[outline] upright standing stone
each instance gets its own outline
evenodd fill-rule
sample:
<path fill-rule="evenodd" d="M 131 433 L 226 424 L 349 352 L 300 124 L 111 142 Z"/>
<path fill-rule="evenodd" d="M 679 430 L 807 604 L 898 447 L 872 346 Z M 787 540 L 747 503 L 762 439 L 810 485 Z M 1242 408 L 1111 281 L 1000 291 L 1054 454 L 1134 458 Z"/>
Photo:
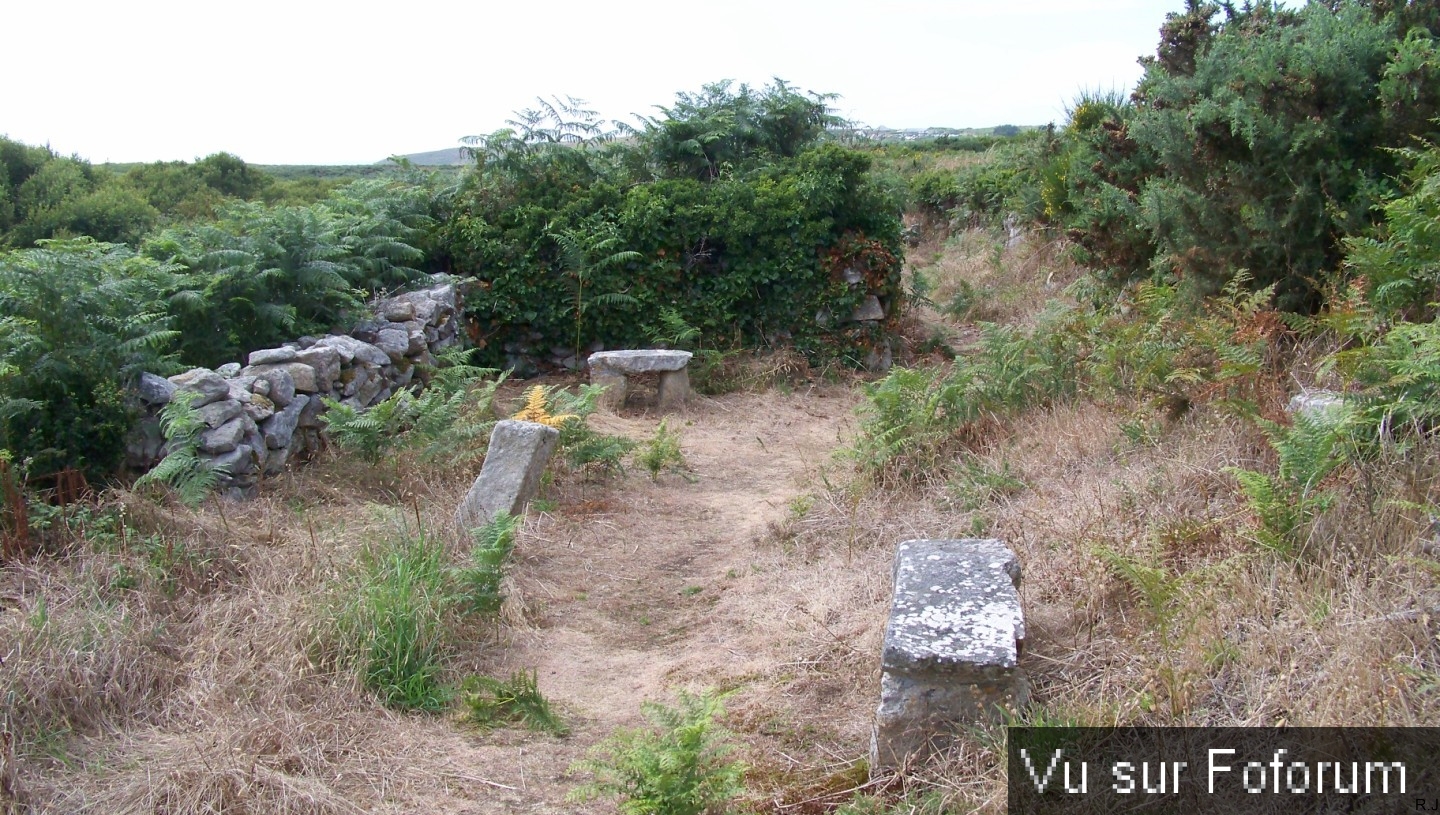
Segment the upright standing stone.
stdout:
<path fill-rule="evenodd" d="M 537 491 L 543 471 L 557 444 L 559 433 L 557 429 L 538 423 L 512 420 L 498 422 L 492 433 L 484 464 L 468 493 L 457 509 L 456 521 L 462 533 L 483 526 L 501 511 L 519 515 Z"/>
<path fill-rule="evenodd" d="M 947 739 L 957 724 L 997 718 L 1004 709 L 1019 710 L 1028 700 L 1028 684 L 1017 662 L 1025 634 L 1018 590 L 1020 567 L 1013 553 L 997 539 L 963 539 L 959 540 L 909 540 L 898 545 L 894 567 L 895 587 L 891 615 L 885 634 L 882 658 L 881 697 L 871 744 L 871 772 L 900 767 L 911 757 L 920 757 Z"/>

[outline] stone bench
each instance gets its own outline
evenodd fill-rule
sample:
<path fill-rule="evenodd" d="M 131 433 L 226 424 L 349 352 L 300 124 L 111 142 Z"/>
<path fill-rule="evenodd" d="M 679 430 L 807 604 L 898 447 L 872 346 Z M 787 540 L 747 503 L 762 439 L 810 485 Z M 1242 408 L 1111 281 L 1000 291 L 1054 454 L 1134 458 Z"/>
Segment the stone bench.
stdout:
<path fill-rule="evenodd" d="M 990 539 L 909 540 L 898 545 L 894 567 L 894 596 L 882 652 L 881 699 L 872 736 L 871 773 L 904 767 L 905 763 L 942 746 L 959 724 L 984 720 L 1000 720 L 1006 710 L 1017 711 L 1028 702 L 1028 684 L 1018 662 L 1024 639 L 1024 626 L 1018 591 L 1021 570 L 1014 554 L 1001 541 Z"/>
<path fill-rule="evenodd" d="M 628 390 L 627 375 L 653 373 L 660 373 L 657 400 L 661 408 L 674 407 L 684 402 L 689 394 L 687 366 L 692 356 L 692 352 L 672 350 L 623 350 L 597 352 L 588 357 L 592 384 L 606 385 L 607 389 L 602 398 L 602 405 L 614 411 L 623 406 Z"/>

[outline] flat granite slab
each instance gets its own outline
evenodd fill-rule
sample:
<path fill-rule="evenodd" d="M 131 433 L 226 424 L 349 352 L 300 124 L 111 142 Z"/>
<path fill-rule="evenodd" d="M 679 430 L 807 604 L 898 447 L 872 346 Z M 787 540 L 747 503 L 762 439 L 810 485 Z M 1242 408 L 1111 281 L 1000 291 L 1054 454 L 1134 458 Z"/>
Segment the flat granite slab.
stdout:
<path fill-rule="evenodd" d="M 602 368 L 626 374 L 677 371 L 686 367 L 693 356 L 692 352 L 673 350 L 657 349 L 653 350 L 626 350 L 597 352 L 587 357 L 591 368 Z"/>
<path fill-rule="evenodd" d="M 894 596 L 882 652 L 881 697 L 871 749 L 872 772 L 895 768 L 943 743 L 959 724 L 1002 717 L 1005 710 L 1019 710 L 1028 700 L 1028 685 L 1019 663 L 1025 632 L 1019 596 L 1020 564 L 1008 547 L 994 539 L 905 540 L 897 548 L 894 567 Z"/>

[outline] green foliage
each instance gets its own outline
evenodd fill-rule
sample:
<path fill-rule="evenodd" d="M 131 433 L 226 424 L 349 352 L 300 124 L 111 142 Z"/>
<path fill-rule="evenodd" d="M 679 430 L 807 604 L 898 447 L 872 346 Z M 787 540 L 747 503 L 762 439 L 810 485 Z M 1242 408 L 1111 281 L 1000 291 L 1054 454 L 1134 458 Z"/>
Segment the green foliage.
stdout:
<path fill-rule="evenodd" d="M 446 646 L 446 626 L 455 605 L 443 546 L 439 542 L 421 535 L 398 534 L 368 546 L 360 556 L 357 572 L 344 590 L 333 621 L 333 634 L 341 666 L 358 673 L 362 686 L 376 695 L 384 705 L 400 709 L 439 710 L 450 701 L 441 679 Z"/>
<path fill-rule="evenodd" d="M 723 696 L 681 692 L 676 709 L 652 702 L 642 705 L 654 728 L 646 731 L 619 731 L 593 749 L 576 767 L 594 773 L 594 780 L 574 790 L 569 798 L 580 802 L 597 798 L 619 798 L 619 811 L 628 815 L 694 815 L 717 810 L 743 793 L 744 764 L 729 757 L 735 748 L 726 741 L 729 734 L 714 721 L 724 713 Z"/>
<path fill-rule="evenodd" d="M 1416 317 L 1433 316 L 1433 303 L 1440 301 L 1440 148 L 1428 143 L 1424 150 L 1408 149 L 1400 152 L 1410 162 L 1405 193 L 1384 204 L 1385 227 L 1380 237 L 1356 237 L 1347 241 L 1347 265 L 1365 279 L 1371 300 L 1383 314 Z"/>
<path fill-rule="evenodd" d="M 1086 94 L 1075 104 L 1064 132 L 1035 142 L 1028 169 L 997 157 L 964 176 L 962 208 L 993 212 L 1000 206 L 1066 228 L 1082 259 L 1113 284 L 1144 278 L 1178 279 L 1202 294 L 1213 294 L 1238 275 L 1247 273 L 1254 289 L 1272 288 L 1283 310 L 1310 310 L 1318 306 L 1326 275 L 1338 267 L 1346 238 L 1361 235 L 1375 223 L 1374 208 L 1393 187 L 1399 160 L 1393 151 L 1435 131 L 1431 119 L 1440 114 L 1440 64 L 1434 42 L 1436 20 L 1409 7 L 1345 0 L 1290 9 L 1267 1 L 1242 5 L 1195 2 L 1167 18 L 1156 55 L 1145 60 L 1145 76 L 1128 100 L 1113 94 Z M 1395 303 L 1423 303 L 1423 288 L 1402 284 L 1390 293 Z M 1385 250 L 1370 247 L 1377 275 L 1410 278 L 1417 269 L 1383 273 Z"/>
<path fill-rule="evenodd" d="M 119 246 L 80 240 L 46 242 L 40 248 L 0 253 L 0 445 L 22 459 L 33 459 L 32 473 L 47 474 L 68 467 L 83 469 L 91 478 L 100 479 L 119 465 L 133 417 L 123 392 L 144 370 L 163 371 L 172 364 L 168 352 L 176 336 L 157 302 L 171 269 Z"/>
<path fill-rule="evenodd" d="M 482 453 L 485 439 L 494 424 L 493 401 L 496 390 L 509 374 L 485 381 L 496 371 L 471 365 L 465 362 L 470 352 L 454 348 L 450 353 L 442 354 L 441 366 L 436 369 L 430 383 L 418 397 L 408 390 L 399 390 L 383 401 L 363 409 L 327 397 L 323 400 L 327 410 L 321 416 L 327 435 L 340 447 L 356 454 L 369 463 L 376 464 L 397 448 L 418 447 L 425 458 L 433 460 L 443 456 L 452 462 L 471 460 Z"/>
<path fill-rule="evenodd" d="M 949 370 L 894 369 L 883 379 L 865 388 L 867 401 L 862 410 L 861 428 L 853 452 L 863 470 L 882 481 L 919 480 L 940 474 L 955 448 L 974 441 L 983 427 L 997 419 L 1074 395 L 1077 382 L 1076 353 L 1065 330 L 1044 322 L 1030 334 L 1016 327 L 982 324 L 982 342 L 976 354 L 957 361 Z"/>
<path fill-rule="evenodd" d="M 414 397 L 409 391 L 401 389 L 386 399 L 368 408 L 362 409 L 328 397 L 322 399 L 327 411 L 320 416 L 327 434 L 341 448 L 354 453 L 370 464 L 377 464 L 400 440 L 400 434 L 412 422 L 414 410 Z"/>
<path fill-rule="evenodd" d="M 1296 413 L 1291 427 L 1262 421 L 1268 439 L 1278 458 L 1278 473 L 1272 475 L 1237 467 L 1226 468 L 1236 479 L 1256 518 L 1255 540 L 1265 547 L 1286 555 L 1296 554 L 1303 546 L 1308 525 L 1320 514 L 1334 505 L 1335 491 L 1321 488 L 1326 477 L 1350 458 L 1347 437 L 1354 414 L 1349 408 L 1334 408 L 1319 415 L 1304 411 Z"/>
<path fill-rule="evenodd" d="M 165 484 L 173 488 L 181 501 L 191 507 L 198 506 L 216 488 L 219 477 L 226 472 L 223 467 L 216 467 L 211 460 L 199 456 L 200 436 L 207 428 L 193 404 L 196 394 L 184 390 L 176 392 L 161 411 L 160 418 L 161 430 L 166 440 L 166 455 L 156 466 L 136 480 L 134 486 L 138 489 L 150 484 Z"/>
<path fill-rule="evenodd" d="M 653 437 L 645 442 L 636 456 L 637 460 L 651 476 L 652 480 L 657 479 L 661 473 L 668 470 L 678 472 L 685 468 L 685 461 L 680 445 L 678 435 L 668 429 L 668 416 L 660 422 Z"/>
<path fill-rule="evenodd" d="M 465 708 L 464 721 L 486 730 L 508 723 L 517 723 L 529 729 L 548 733 L 562 737 L 568 735 L 568 728 L 552 710 L 548 701 L 539 691 L 536 672 L 516 671 L 507 681 L 483 676 L 470 676 L 462 686 L 462 701 Z"/>
<path fill-rule="evenodd" d="M 454 576 L 458 583 L 462 607 L 466 613 L 491 616 L 498 613 L 504 601 L 502 586 L 505 566 L 513 550 L 515 533 L 521 519 L 502 510 L 484 525 L 472 531 L 471 562 L 455 571 Z"/>
<path fill-rule="evenodd" d="M 580 386 L 575 393 L 553 387 L 547 393 L 547 413 L 556 416 L 569 415 L 575 417 L 559 425 L 560 434 L 557 444 L 558 451 L 569 466 L 577 470 L 597 470 L 604 475 L 623 472 L 623 458 L 635 448 L 636 443 L 624 437 L 601 433 L 590 427 L 587 420 L 595 410 L 605 386 L 585 384 Z"/>
<path fill-rule="evenodd" d="M 183 336 L 182 359 L 190 364 L 213 366 L 241 358 L 249 350 L 275 346 L 299 334 L 322 333 L 337 325 L 346 325 L 362 309 L 366 294 L 413 279 L 424 254 L 413 245 L 421 241 L 429 224 L 427 195 L 423 190 L 363 180 L 341 190 L 326 202 L 304 207 L 234 203 L 223 209 L 219 221 L 170 228 L 150 238 L 142 249 L 147 256 L 178 265 L 181 271 L 168 293 L 168 308 Z"/>
<path fill-rule="evenodd" d="M 662 117 L 647 121 L 635 138 L 622 142 L 578 104 L 548 104 L 524 114 L 507 129 L 471 140 L 477 164 L 456 199 L 454 214 L 441 229 L 441 252 L 456 269 L 480 281 L 466 303 L 488 355 L 499 364 L 505 349 L 583 346 L 597 340 L 609 347 L 640 347 L 659 326 L 656 316 L 667 309 L 708 337 L 758 346 L 784 331 L 806 352 L 854 345 L 858 339 L 839 327 L 817 326 L 817 312 L 846 313 L 865 293 L 843 282 L 843 271 L 861 252 L 884 248 L 893 262 L 875 268 L 875 290 L 898 296 L 900 275 L 898 203 L 869 179 L 869 157 L 821 140 L 827 119 L 822 100 L 798 93 L 781 83 L 762 91 L 715 86 L 681 98 Z"/>

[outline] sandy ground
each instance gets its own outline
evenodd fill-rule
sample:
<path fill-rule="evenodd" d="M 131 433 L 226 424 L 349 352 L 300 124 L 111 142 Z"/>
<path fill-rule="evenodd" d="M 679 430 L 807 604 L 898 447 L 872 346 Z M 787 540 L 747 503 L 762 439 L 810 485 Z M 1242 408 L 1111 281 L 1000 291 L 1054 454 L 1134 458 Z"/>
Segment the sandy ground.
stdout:
<path fill-rule="evenodd" d="M 676 690 L 733 689 L 727 722 L 746 744 L 745 757 L 761 781 L 803 775 L 822 782 L 864 756 L 878 678 L 878 645 L 888 584 L 888 570 L 846 561 L 844 547 L 832 555 L 784 546 L 781 530 L 852 430 L 855 395 L 848 390 L 815 388 L 794 393 L 738 394 L 695 400 L 668 423 L 678 433 L 689 472 L 663 474 L 657 481 L 633 465 L 624 477 L 549 489 L 550 511 L 532 515 L 517 546 L 508 624 L 485 669 L 496 677 L 521 669 L 537 671 L 539 686 L 573 730 L 565 740 L 516 730 L 477 734 L 444 722 L 432 722 L 428 755 L 412 755 L 446 783 L 412 790 L 432 811 L 464 813 L 613 811 L 613 802 L 576 805 L 564 796 L 585 777 L 568 769 L 616 728 L 642 726 L 642 701 L 674 702 Z M 591 424 L 602 431 L 641 440 L 652 436 L 661 416 L 630 410 L 619 416 L 595 416 Z M 884 561 L 883 555 L 865 552 L 867 560 Z"/>

